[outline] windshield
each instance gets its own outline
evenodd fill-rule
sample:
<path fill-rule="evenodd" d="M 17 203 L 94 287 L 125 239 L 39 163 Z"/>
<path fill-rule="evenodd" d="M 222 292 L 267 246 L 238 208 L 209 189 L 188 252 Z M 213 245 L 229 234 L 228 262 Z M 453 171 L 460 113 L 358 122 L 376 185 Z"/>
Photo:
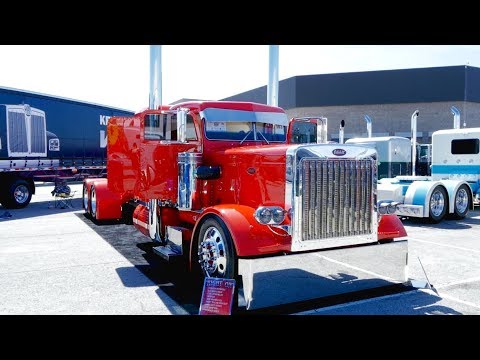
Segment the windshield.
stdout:
<path fill-rule="evenodd" d="M 208 122 L 207 120 L 205 127 L 205 133 L 207 138 L 211 140 L 224 140 L 247 141 L 252 141 L 283 142 L 286 140 L 286 127 L 281 125 L 275 125 L 267 123 L 239 122 Z"/>
<path fill-rule="evenodd" d="M 205 137 L 210 140 L 230 140 L 243 142 L 244 141 L 282 142 L 286 142 L 286 132 L 288 123 L 285 112 L 244 111 L 229 109 L 208 108 L 202 111 L 201 115 L 204 121 Z"/>

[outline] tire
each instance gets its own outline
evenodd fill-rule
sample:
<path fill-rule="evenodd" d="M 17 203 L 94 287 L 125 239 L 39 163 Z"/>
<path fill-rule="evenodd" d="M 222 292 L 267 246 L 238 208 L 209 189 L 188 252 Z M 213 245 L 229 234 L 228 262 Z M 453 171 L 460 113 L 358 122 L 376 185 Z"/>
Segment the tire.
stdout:
<path fill-rule="evenodd" d="M 430 197 L 429 202 L 429 218 L 432 223 L 438 223 L 443 220 L 447 213 L 448 203 L 448 198 L 447 193 L 443 186 L 437 185 L 434 189 Z"/>
<path fill-rule="evenodd" d="M 83 184 L 82 195 L 82 206 L 85 211 L 85 213 L 88 213 L 89 209 L 89 204 L 88 193 L 86 184 Z"/>
<path fill-rule="evenodd" d="M 193 249 L 194 253 L 192 258 L 197 266 L 202 282 L 204 277 L 210 277 L 230 279 L 235 279 L 237 274 L 237 258 L 232 238 L 223 221 L 215 218 L 208 218 L 201 226 L 197 240 L 196 245 Z M 213 258 L 216 254 L 217 258 Z"/>
<path fill-rule="evenodd" d="M 23 208 L 27 206 L 30 202 L 32 197 L 33 190 L 30 183 L 25 180 L 21 179 L 17 179 L 10 184 L 8 188 L 8 192 L 4 196 L 2 205 L 6 208 L 14 209 Z"/>
<path fill-rule="evenodd" d="M 92 184 L 90 192 L 90 213 L 91 217 L 93 220 L 97 220 L 97 206 L 96 197 L 95 188 Z"/>
<path fill-rule="evenodd" d="M 469 202 L 470 202 L 468 185 L 464 184 L 460 186 L 455 195 L 454 208 L 454 212 L 452 216 L 452 218 L 457 219 L 464 219 L 467 214 L 469 210 Z"/>

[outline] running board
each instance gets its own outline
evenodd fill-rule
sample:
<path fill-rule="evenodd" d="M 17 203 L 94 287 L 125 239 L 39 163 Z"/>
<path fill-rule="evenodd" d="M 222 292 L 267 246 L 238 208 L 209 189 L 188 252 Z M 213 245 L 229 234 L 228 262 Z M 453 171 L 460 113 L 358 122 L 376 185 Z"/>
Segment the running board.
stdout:
<path fill-rule="evenodd" d="M 157 246 L 152 248 L 154 252 L 155 253 L 164 259 L 168 261 L 172 261 L 171 260 L 176 258 L 181 257 L 182 253 L 178 251 L 175 245 L 168 244 L 164 246 Z"/>

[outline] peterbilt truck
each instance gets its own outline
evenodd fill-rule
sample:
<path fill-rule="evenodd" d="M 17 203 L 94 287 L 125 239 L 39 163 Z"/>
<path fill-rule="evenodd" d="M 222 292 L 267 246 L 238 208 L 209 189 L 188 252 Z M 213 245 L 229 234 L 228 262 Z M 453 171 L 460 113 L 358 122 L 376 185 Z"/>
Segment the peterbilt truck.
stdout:
<path fill-rule="evenodd" d="M 205 101 L 184 103 L 143 111 L 132 117 L 111 117 L 108 123 L 107 178 L 83 180 L 83 205 L 87 214 L 95 221 L 122 219 L 135 227 L 154 242 L 154 252 L 167 260 L 184 257 L 192 276 L 201 279 L 208 277 L 239 279 L 247 309 L 251 309 L 288 302 L 283 295 L 295 293 L 298 300 L 331 295 L 404 282 L 407 253 L 406 232 L 398 218 L 377 207 L 376 194 L 377 167 L 375 150 L 355 145 L 321 144 L 291 144 L 287 142 L 288 121 L 284 110 L 278 107 L 249 102 Z M 272 290 L 273 282 L 289 288 Z"/>
<path fill-rule="evenodd" d="M 36 181 L 54 181 L 60 178 L 81 180 L 87 176 L 102 176 L 106 170 L 106 127 L 108 118 L 115 115 L 134 115 L 131 111 L 100 105 L 7 88 L 0 88 L 0 203 L 6 208 L 23 208 L 29 204 L 34 193 Z"/>

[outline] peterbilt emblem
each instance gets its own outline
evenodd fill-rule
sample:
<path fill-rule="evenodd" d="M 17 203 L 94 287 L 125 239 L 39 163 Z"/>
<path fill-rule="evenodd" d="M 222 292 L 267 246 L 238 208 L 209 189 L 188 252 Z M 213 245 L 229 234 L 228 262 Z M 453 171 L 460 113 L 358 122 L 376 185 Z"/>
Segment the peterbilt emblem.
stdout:
<path fill-rule="evenodd" d="M 333 155 L 340 156 L 342 156 L 346 154 L 347 153 L 346 150 L 342 149 L 335 149 L 332 151 Z"/>

